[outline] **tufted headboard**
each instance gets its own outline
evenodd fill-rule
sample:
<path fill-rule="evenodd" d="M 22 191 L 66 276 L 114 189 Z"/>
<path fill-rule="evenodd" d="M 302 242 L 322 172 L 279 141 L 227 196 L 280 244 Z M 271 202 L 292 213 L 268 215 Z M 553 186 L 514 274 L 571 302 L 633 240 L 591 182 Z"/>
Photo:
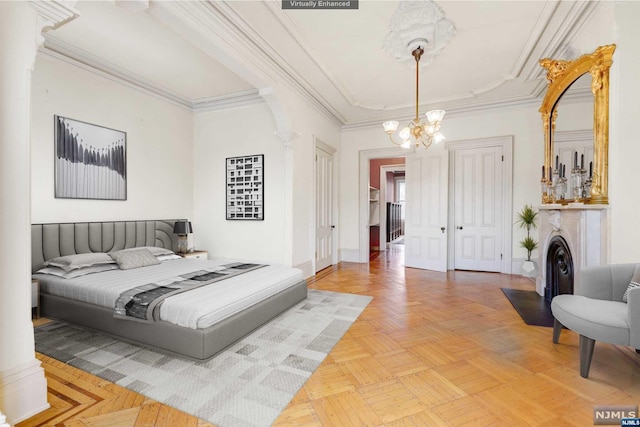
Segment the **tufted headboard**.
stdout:
<path fill-rule="evenodd" d="M 101 222 L 31 224 L 32 260 L 32 272 L 36 271 L 46 261 L 61 256 L 93 252 L 107 252 L 127 248 L 143 246 L 152 246 L 168 248 L 175 251 L 177 247 L 177 236 L 172 232 L 175 220 L 156 220 Z"/>

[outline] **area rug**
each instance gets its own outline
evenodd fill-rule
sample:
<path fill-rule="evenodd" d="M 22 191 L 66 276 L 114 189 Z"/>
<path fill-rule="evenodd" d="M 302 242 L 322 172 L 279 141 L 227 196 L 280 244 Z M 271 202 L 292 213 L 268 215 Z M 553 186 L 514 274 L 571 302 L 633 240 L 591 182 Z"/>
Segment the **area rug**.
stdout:
<path fill-rule="evenodd" d="M 502 288 L 503 292 L 525 323 L 529 325 L 551 327 L 553 326 L 554 320 L 550 307 L 550 303 L 547 301 L 535 291 L 518 290 L 516 289 Z"/>
<path fill-rule="evenodd" d="M 307 298 L 208 361 L 197 362 L 124 342 L 97 332 L 60 322 L 54 322 L 35 328 L 36 351 L 173 407 L 220 426 L 269 426 L 274 421 L 372 299 L 366 296 L 315 290 L 309 290 Z"/>

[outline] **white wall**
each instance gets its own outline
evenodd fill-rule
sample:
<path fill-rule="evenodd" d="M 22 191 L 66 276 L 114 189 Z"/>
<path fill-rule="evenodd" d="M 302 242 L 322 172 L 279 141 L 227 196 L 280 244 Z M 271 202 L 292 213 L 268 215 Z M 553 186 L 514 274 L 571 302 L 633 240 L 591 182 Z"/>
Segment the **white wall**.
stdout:
<path fill-rule="evenodd" d="M 32 87 L 32 223 L 55 222 L 181 218 L 193 216 L 193 137 L 191 112 L 67 63 L 39 54 L 36 62 Z M 109 201 L 54 198 L 54 114 L 127 132 L 127 201 Z"/>
<path fill-rule="evenodd" d="M 301 267 L 307 276 L 313 274 L 312 267 L 315 253 L 314 244 L 315 235 L 314 146 L 314 136 L 338 149 L 340 136 L 338 127 L 329 123 L 317 110 L 291 92 L 281 91 L 279 99 L 288 116 L 291 130 L 299 134 L 292 142 L 293 163 L 293 189 L 292 224 L 285 224 L 285 199 L 286 193 L 284 151 L 283 144 L 274 133 L 276 126 L 271 109 L 266 104 L 254 105 L 229 110 L 200 113 L 195 116 L 194 204 L 197 245 L 202 249 L 207 249 L 211 255 L 235 257 L 288 264 Z M 225 216 L 225 185 L 224 164 L 225 158 L 248 154 L 265 154 L 265 221 L 226 221 Z M 292 259 L 286 259 L 284 233 L 286 226 L 292 226 Z"/>
<path fill-rule="evenodd" d="M 637 53 L 640 40 L 640 29 L 637 18 L 640 14 L 640 2 L 615 2 L 615 15 L 618 33 L 616 42 L 617 47 L 613 57 L 613 64 L 611 69 L 610 118 L 609 193 L 611 209 L 611 261 L 615 263 L 624 262 L 640 262 L 640 254 L 637 249 L 640 238 L 640 227 L 638 227 L 638 184 L 640 180 L 640 143 L 638 135 L 638 117 L 640 117 L 640 78 L 640 58 Z"/>
<path fill-rule="evenodd" d="M 285 104 L 291 120 L 291 128 L 300 134 L 293 142 L 293 159 L 294 163 L 293 174 L 293 250 L 292 265 L 302 267 L 309 275 L 316 272 L 308 270 L 315 261 L 315 138 L 340 151 L 341 143 L 341 132 L 339 127 L 307 102 L 302 100 L 294 93 L 282 91 L 282 99 Z M 341 155 L 338 151 L 334 156 L 334 165 L 338 165 L 341 161 Z M 335 239 L 342 225 L 336 217 Z M 339 175 L 335 177 L 338 181 L 337 186 L 342 178 Z M 335 207 L 337 217 L 337 210 L 343 208 L 339 205 Z"/>
<path fill-rule="evenodd" d="M 538 111 L 539 104 L 524 107 L 496 109 L 489 111 L 459 114 L 445 116 L 442 126 L 442 131 L 450 142 L 472 139 L 510 135 L 514 136 L 513 165 L 514 172 L 513 183 L 513 214 L 527 204 L 539 206 L 541 199 L 539 184 L 544 152 L 544 141 L 541 115 Z M 341 182 L 340 202 L 341 206 L 341 218 L 340 248 L 342 252 L 351 253 L 358 248 L 359 225 L 358 168 L 358 158 L 360 150 L 387 148 L 394 148 L 380 125 L 373 128 L 345 130 L 342 137 L 342 162 L 340 166 Z M 585 109 L 577 104 L 568 107 L 563 113 L 563 130 L 584 130 L 585 122 L 580 113 Z M 526 258 L 526 251 L 517 244 L 527 233 L 514 226 L 513 243 L 513 258 Z"/>
<path fill-rule="evenodd" d="M 195 114 L 194 124 L 194 224 L 197 249 L 208 250 L 210 256 L 250 259 L 266 262 L 283 263 L 284 249 L 283 231 L 284 227 L 284 147 L 274 133 L 273 115 L 265 103 L 236 109 Z M 264 221 L 242 220 L 226 220 L 225 201 L 225 162 L 225 158 L 264 153 Z"/>

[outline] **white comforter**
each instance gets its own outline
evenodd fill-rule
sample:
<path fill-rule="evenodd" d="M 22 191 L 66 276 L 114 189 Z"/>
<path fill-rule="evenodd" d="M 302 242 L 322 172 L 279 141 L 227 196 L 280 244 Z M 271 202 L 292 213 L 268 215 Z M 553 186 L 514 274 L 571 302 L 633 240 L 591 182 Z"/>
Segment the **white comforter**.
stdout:
<path fill-rule="evenodd" d="M 270 265 L 223 280 L 167 298 L 160 307 L 160 319 L 181 326 L 196 329 L 206 328 L 297 283 L 303 279 L 301 270 L 279 265 Z M 40 282 L 41 292 L 101 306 L 113 309 L 116 300 L 122 292 L 134 287 L 150 283 L 164 284 L 179 275 L 206 267 L 221 265 L 236 261 L 227 259 L 203 260 L 185 258 L 165 261 L 157 265 L 128 270 L 114 270 L 92 274 L 73 279 L 65 279 L 51 275 L 39 274 L 34 275 Z"/>

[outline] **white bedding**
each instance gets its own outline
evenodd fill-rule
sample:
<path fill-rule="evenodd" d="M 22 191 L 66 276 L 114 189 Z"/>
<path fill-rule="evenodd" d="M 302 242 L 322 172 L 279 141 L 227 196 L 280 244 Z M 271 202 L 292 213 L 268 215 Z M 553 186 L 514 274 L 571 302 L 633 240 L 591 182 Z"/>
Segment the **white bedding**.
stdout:
<path fill-rule="evenodd" d="M 223 280 L 167 298 L 160 308 L 160 319 L 181 326 L 196 329 L 204 329 L 303 280 L 303 276 L 301 270 L 279 265 L 270 265 Z M 45 274 L 34 274 L 35 278 L 39 279 L 41 292 L 113 309 L 116 299 L 124 291 L 137 286 L 152 283 L 162 284 L 172 282 L 176 276 L 206 267 L 218 266 L 236 261 L 227 259 L 205 260 L 184 258 L 164 261 L 160 264 L 128 270 L 114 270 L 91 274 L 73 279 L 67 279 Z"/>

